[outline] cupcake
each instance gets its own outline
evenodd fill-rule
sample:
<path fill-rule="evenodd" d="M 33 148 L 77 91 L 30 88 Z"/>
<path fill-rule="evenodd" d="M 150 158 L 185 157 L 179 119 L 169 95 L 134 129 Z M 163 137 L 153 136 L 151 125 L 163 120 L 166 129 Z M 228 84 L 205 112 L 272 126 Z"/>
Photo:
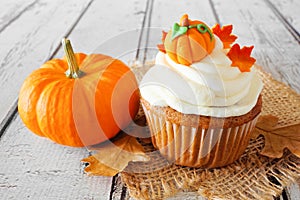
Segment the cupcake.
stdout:
<path fill-rule="evenodd" d="M 168 161 L 182 166 L 212 168 L 228 165 L 238 159 L 246 149 L 250 139 L 251 132 L 254 128 L 262 106 L 262 100 L 261 93 L 263 85 L 254 68 L 255 59 L 250 56 L 253 46 L 240 48 L 239 44 L 233 44 L 237 37 L 231 34 L 233 25 L 222 26 L 216 25 L 212 29 L 203 22 L 189 19 L 187 15 L 183 15 L 179 23 L 175 23 L 169 33 L 163 32 L 163 44 L 158 45 L 159 51 L 156 56 L 155 64 L 145 75 L 140 83 L 141 101 L 151 134 L 152 143 Z"/>

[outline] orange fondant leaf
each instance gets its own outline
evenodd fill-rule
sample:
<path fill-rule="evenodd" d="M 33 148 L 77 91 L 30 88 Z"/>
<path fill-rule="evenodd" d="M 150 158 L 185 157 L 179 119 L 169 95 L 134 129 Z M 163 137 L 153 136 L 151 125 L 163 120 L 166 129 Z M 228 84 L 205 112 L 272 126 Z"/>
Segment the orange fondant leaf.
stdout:
<path fill-rule="evenodd" d="M 288 149 L 292 153 L 298 157 L 300 157 L 300 124 L 296 124 L 280 127 L 277 125 L 278 119 L 277 117 L 270 115 L 265 115 L 260 117 L 256 125 L 256 129 L 253 133 L 253 137 L 255 138 L 259 135 L 263 135 L 265 139 L 265 145 L 261 153 L 263 155 L 274 158 L 279 158 L 283 156 L 284 149 Z"/>
<path fill-rule="evenodd" d="M 232 25 L 228 25 L 224 26 L 221 28 L 219 24 L 216 24 L 212 29 L 213 33 L 219 37 L 223 44 L 223 48 L 225 49 L 230 48 L 231 44 L 234 43 L 237 38 L 237 36 L 231 34 L 232 32 L 233 27 Z"/>
<path fill-rule="evenodd" d="M 148 161 L 149 157 L 145 154 L 142 146 L 136 139 L 136 138 L 123 133 L 121 133 L 118 137 L 113 140 L 115 141 L 109 141 L 104 144 L 100 144 L 99 146 L 95 146 L 91 149 L 97 152 L 93 155 L 83 159 L 82 162 L 90 164 L 85 168 L 85 172 L 90 175 L 113 176 L 125 169 L 129 162 Z"/>
<path fill-rule="evenodd" d="M 165 47 L 164 44 L 165 39 L 167 35 L 167 32 L 163 31 L 162 32 L 162 37 L 161 41 L 162 39 L 162 44 L 158 44 L 157 46 L 159 50 L 160 51 L 164 53 L 166 53 Z"/>
<path fill-rule="evenodd" d="M 241 49 L 240 50 L 240 46 L 238 44 L 234 44 L 231 48 L 227 55 L 230 59 L 232 62 L 231 66 L 239 68 L 241 72 L 249 72 L 251 67 L 252 67 L 256 60 L 252 57 L 250 56 L 253 48 L 255 46 L 246 47 L 246 46 Z"/>
<path fill-rule="evenodd" d="M 164 44 L 158 44 L 157 47 L 159 50 L 160 51 L 164 53 L 166 53 L 166 52 Z"/>

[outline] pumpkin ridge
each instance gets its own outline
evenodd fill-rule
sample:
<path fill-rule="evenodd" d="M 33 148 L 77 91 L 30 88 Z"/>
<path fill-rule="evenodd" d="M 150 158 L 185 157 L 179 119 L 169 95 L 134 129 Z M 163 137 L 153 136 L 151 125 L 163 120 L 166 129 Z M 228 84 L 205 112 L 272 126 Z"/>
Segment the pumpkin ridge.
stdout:
<path fill-rule="evenodd" d="M 80 137 L 77 132 L 76 127 L 73 116 L 73 110 L 74 112 L 73 103 L 73 99 L 77 97 L 72 97 L 73 95 L 74 85 L 77 80 L 78 79 L 72 80 L 62 80 L 57 83 L 58 84 L 60 88 L 53 87 L 53 90 L 57 90 L 57 94 L 54 95 L 57 97 L 62 97 L 59 99 L 60 98 L 55 98 L 55 106 L 57 110 L 64 110 L 64 113 L 59 115 L 58 116 L 56 112 L 54 115 L 56 118 L 55 122 L 56 120 L 59 124 L 58 127 L 64 127 L 60 129 L 58 132 L 56 127 L 55 132 L 59 134 L 54 134 L 53 141 L 61 141 L 61 144 L 67 144 L 71 146 L 83 146 L 83 144 Z M 64 137 L 60 137 L 60 132 L 63 132 Z M 65 98 L 65 100 L 61 99 Z"/>
<path fill-rule="evenodd" d="M 136 81 L 135 76 L 131 70 L 126 71 L 119 80 L 120 81 L 122 81 L 114 85 L 113 89 L 112 90 L 112 101 L 115 97 L 117 93 L 117 97 L 118 99 L 119 97 L 118 96 L 128 96 L 128 102 L 117 102 L 120 104 L 118 105 L 120 110 L 124 108 L 129 106 L 129 118 L 125 118 L 126 120 L 125 122 L 123 118 L 119 119 L 118 115 L 115 119 L 117 123 L 117 124 L 121 129 L 126 127 L 124 125 L 130 123 L 133 119 L 134 118 L 134 114 L 138 111 L 137 107 L 131 106 L 133 105 L 137 102 L 139 102 L 139 96 L 138 89 L 136 86 Z M 127 94 L 124 92 L 126 88 L 130 88 L 131 94 Z M 124 79 L 127 80 L 127 84 L 122 84 L 124 83 Z M 113 108 L 116 108 L 116 105 L 114 105 Z M 135 102 L 135 103 L 130 103 L 131 101 Z M 123 103 L 128 103 L 128 104 L 123 105 L 125 104 Z M 114 101 L 110 102 L 113 103 Z"/>
<path fill-rule="evenodd" d="M 190 44 L 193 61 L 193 62 L 197 62 L 199 61 L 207 55 L 207 50 L 206 52 L 207 45 L 205 39 L 202 38 L 204 37 L 199 37 L 198 34 L 199 34 L 197 30 L 195 29 L 190 29 L 188 33 L 189 33 L 189 38 L 190 36 L 189 42 Z"/>
<path fill-rule="evenodd" d="M 172 31 L 170 30 L 166 36 L 164 46 L 165 44 L 165 48 L 168 55 L 171 59 L 178 63 L 179 63 L 177 59 L 176 49 L 178 41 L 178 37 L 172 40 Z"/>
<path fill-rule="evenodd" d="M 40 93 L 39 99 L 38 97 L 35 107 L 36 105 L 36 109 L 37 121 L 39 126 L 45 137 L 51 137 L 51 135 L 52 134 L 48 134 L 48 132 L 52 132 L 52 130 L 49 131 L 49 130 L 45 132 L 43 128 L 46 124 L 45 122 L 40 122 L 50 115 L 47 115 L 47 111 L 44 110 L 48 108 L 48 101 L 49 103 L 48 96 L 50 99 L 50 96 L 48 94 L 50 90 L 59 80 L 53 81 L 53 80 L 47 84 Z M 49 139 L 53 140 L 51 138 Z M 54 109 L 49 109 L 52 110 Z M 45 99 L 46 97 L 46 101 Z"/>
<path fill-rule="evenodd" d="M 110 57 L 102 57 L 102 60 L 94 56 L 88 56 L 86 60 L 87 61 L 86 65 L 84 61 L 83 65 L 80 68 L 83 72 L 91 74 L 92 73 L 97 73 L 102 74 L 108 68 L 112 65 L 114 65 L 114 59 L 113 59 Z"/>
<path fill-rule="evenodd" d="M 36 105 L 37 107 L 37 117 L 40 128 L 44 135 L 51 140 L 61 144 L 66 144 L 66 141 L 68 142 L 70 146 L 82 146 L 79 144 L 73 144 L 78 142 L 78 138 L 80 142 L 80 140 L 77 136 L 75 126 L 73 121 L 67 121 L 73 119 L 72 112 L 72 104 L 70 96 L 72 92 L 72 87 L 69 86 L 74 84 L 74 79 L 63 79 L 61 80 L 57 80 L 47 85 L 41 93 Z M 64 113 L 55 113 L 59 109 L 63 110 Z M 74 137 L 72 140 L 67 140 L 64 138 Z M 59 137 L 63 133 L 64 137 Z M 53 122 L 56 126 L 52 126 Z M 71 132 L 71 136 L 67 135 Z M 69 141 L 77 141 L 71 143 Z M 67 101 L 64 99 L 70 99 Z"/>
<path fill-rule="evenodd" d="M 75 58 L 78 65 L 80 67 L 87 57 L 87 55 L 83 53 L 75 53 Z M 67 65 L 67 62 L 66 63 Z"/>
<path fill-rule="evenodd" d="M 45 69 L 47 69 L 52 70 L 50 69 L 64 73 L 66 71 L 68 67 L 66 61 L 61 59 L 52 59 L 54 60 L 50 60 L 43 64 L 40 68 Z"/>
<path fill-rule="evenodd" d="M 96 74 L 92 74 L 93 78 L 91 79 L 91 75 L 87 74 L 85 77 L 75 81 L 75 83 L 72 95 L 73 95 L 72 99 L 73 99 L 72 103 L 73 109 L 73 119 L 76 126 L 77 133 L 80 138 L 84 144 L 92 145 L 103 141 L 104 131 L 101 125 L 101 120 L 107 116 L 101 116 L 100 119 L 97 115 L 97 104 L 103 104 L 103 101 L 99 102 L 97 99 L 109 98 L 109 94 L 99 91 L 99 86 L 100 82 L 101 82 L 101 89 L 106 84 L 98 80 L 98 76 L 93 76 Z M 100 111 L 102 112 L 110 109 L 106 107 L 105 110 Z M 82 116 L 86 116 L 83 119 Z"/>
<path fill-rule="evenodd" d="M 211 33 L 213 37 L 211 38 L 210 34 L 207 32 L 203 34 L 202 34 L 206 45 L 207 53 L 208 54 L 210 54 L 214 48 L 215 44 L 215 41 L 213 32 L 210 28 L 210 27 L 205 24 L 204 22 L 197 20 L 192 20 L 194 21 L 190 21 L 190 25 L 204 24 L 207 27 Z"/>
<path fill-rule="evenodd" d="M 117 67 L 112 67 L 110 66 L 108 70 L 104 72 L 103 71 L 103 75 L 112 76 L 114 76 L 118 78 L 119 79 L 123 77 L 124 75 L 125 74 L 129 72 L 131 72 L 131 70 L 129 69 L 127 69 L 121 66 L 119 66 L 116 68 Z M 115 70 L 118 69 L 118 72 L 113 71 Z"/>
<path fill-rule="evenodd" d="M 192 51 L 189 40 L 188 35 L 187 33 L 186 35 L 182 35 L 182 36 L 178 38 L 177 50 L 177 59 L 179 63 L 189 66 L 193 62 L 192 57 Z"/>
<path fill-rule="evenodd" d="M 207 54 L 210 54 L 213 50 L 215 46 L 215 40 L 213 32 L 212 35 L 212 39 L 211 36 L 208 34 L 210 33 L 206 33 L 205 32 L 204 37 L 207 47 Z"/>
<path fill-rule="evenodd" d="M 20 116 L 24 122 L 28 127 L 30 130 L 43 137 L 45 137 L 45 136 L 41 130 L 37 120 L 37 113 L 36 103 L 40 97 L 40 93 L 44 90 L 44 88 L 48 85 L 54 80 L 59 78 L 63 75 L 55 73 L 54 69 L 44 68 L 43 68 L 39 70 L 35 70 L 31 75 L 27 77 L 22 86 L 21 91 L 26 90 L 26 92 L 23 92 L 23 95 L 19 95 L 18 108 L 18 109 Z"/>
<path fill-rule="evenodd" d="M 80 67 L 80 70 L 82 70 L 88 73 L 91 73 L 95 71 L 99 72 L 99 70 L 104 70 L 111 64 L 113 59 L 112 57 L 100 54 L 93 54 L 86 56 L 86 57 L 83 61 L 79 67 Z"/>

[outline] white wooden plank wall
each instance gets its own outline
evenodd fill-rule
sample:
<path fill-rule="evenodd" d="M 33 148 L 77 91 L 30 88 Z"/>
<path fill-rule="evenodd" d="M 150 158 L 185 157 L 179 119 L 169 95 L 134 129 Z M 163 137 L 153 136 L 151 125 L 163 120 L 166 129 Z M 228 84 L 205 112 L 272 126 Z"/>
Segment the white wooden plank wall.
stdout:
<path fill-rule="evenodd" d="M 1 62 L 6 74 L 0 74 L 1 84 L 0 89 L 8 85 L 9 91 L 7 95 L 1 97 L 0 117 L 5 116 L 8 108 L 13 106 L 16 101 L 18 91 L 24 79 L 32 70 L 36 69 L 44 62 L 55 54 L 54 57 L 61 57 L 63 53 L 60 49 L 56 52 L 62 38 L 68 36 L 72 41 L 75 51 L 90 53 L 108 38 L 128 29 L 133 29 L 141 26 L 146 2 L 135 0 L 124 1 L 122 6 L 118 0 L 108 1 L 47 1 L 39 2 L 23 14 L 4 30 L 0 38 L 0 44 L 7 47 L 0 50 L 2 54 Z M 0 141 L 0 158 L 6 162 L 5 166 L 0 168 L 0 195 L 2 199 L 109 199 L 112 181 L 112 177 L 88 177 L 83 174 L 80 160 L 88 155 L 88 151 L 83 148 L 71 148 L 58 145 L 46 139 L 33 135 L 22 123 L 18 115 L 13 120 Z M 17 31 L 22 24 L 27 24 L 21 31 Z M 28 49 L 21 48 L 24 44 Z M 18 74 L 16 68 L 21 68 Z M 113 23 L 116 28 L 111 28 Z M 13 35 L 9 35 L 13 32 L 17 33 Z M 8 77 L 4 81 L 2 77 Z"/>
<path fill-rule="evenodd" d="M 265 1 L 255 0 L 246 0 L 242 1 L 236 0 L 229 0 L 225 1 L 219 0 L 213 0 L 214 6 L 217 14 L 222 24 L 234 24 L 234 33 L 240 38 L 236 41 L 244 45 L 254 45 L 254 55 L 257 59 L 257 63 L 270 73 L 278 80 L 286 83 L 299 93 L 300 89 L 299 81 L 300 75 L 300 48 L 299 44 L 293 36 L 284 25 L 280 18 L 276 15 L 266 0 Z M 298 8 L 296 3 L 293 1 L 285 1 L 285 5 L 278 6 L 278 1 L 272 1 L 278 10 L 285 9 L 282 11 L 284 15 L 289 17 L 289 21 L 296 25 L 298 22 L 294 20 L 299 19 L 296 14 L 294 7 Z M 288 189 L 291 200 L 299 199 L 299 186 L 295 184 Z M 288 9 L 295 11 L 288 12 Z"/>
<path fill-rule="evenodd" d="M 0 33 L 12 23 L 12 22 L 17 20 L 26 10 L 30 9 L 33 5 L 37 3 L 37 0 L 30 0 L 26 1 L 22 0 L 16 0 L 12 3 L 11 1 L 0 2 L 2 3 L 1 7 L 5 7 L 5 10 L 2 10 L 1 14 L 0 12 Z"/>
<path fill-rule="evenodd" d="M 80 164 L 80 159 L 88 155 L 86 150 L 82 148 L 73 148 L 61 146 L 53 143 L 46 139 L 34 135 L 27 130 L 23 125 L 19 117 L 13 122 L 14 126 L 10 126 L 5 135 L 1 138 L 0 153 L 0 159 L 4 162 L 0 169 L 0 194 L 2 200 L 11 199 L 17 200 L 22 199 L 38 200 L 41 199 L 94 199 L 109 199 L 109 194 L 111 183 L 111 178 L 105 177 L 88 177 L 82 173 L 82 168 Z"/>
<path fill-rule="evenodd" d="M 240 37 L 236 41 L 242 45 L 255 45 L 253 53 L 257 60 L 257 63 L 274 76 L 278 80 L 285 82 L 298 92 L 300 92 L 299 80 L 300 74 L 300 55 L 299 57 L 300 48 L 299 44 L 295 40 L 295 39 L 284 26 L 271 9 L 270 9 L 265 1 L 257 0 L 245 0 L 241 1 L 237 0 L 229 0 L 225 1 L 219 0 L 213 0 L 216 11 L 222 24 L 234 24 L 234 33 Z"/>
<path fill-rule="evenodd" d="M 19 89 L 26 76 L 48 59 L 53 57 L 62 57 L 63 53 L 60 44 L 61 38 L 67 36 L 71 39 L 75 51 L 90 53 L 104 53 L 120 58 L 125 62 L 137 56 L 138 60 L 152 59 L 157 50 L 156 45 L 160 40 L 162 30 L 167 30 L 179 19 L 182 14 L 187 13 L 194 19 L 201 19 L 211 26 L 217 22 L 234 25 L 234 34 L 239 36 L 238 42 L 243 45 L 255 45 L 254 55 L 257 59 L 257 63 L 261 65 L 277 79 L 288 83 L 291 87 L 300 92 L 299 80 L 300 76 L 300 47 L 297 33 L 300 29 L 299 14 L 300 2 L 296 0 L 226 0 L 195 0 L 183 1 L 149 0 L 130 0 L 126 1 L 112 0 L 108 1 L 90 0 L 71 1 L 47 0 L 6 0 L 2 5 L 6 7 L 5 11 L 0 13 L 0 89 L 2 93 L 0 100 L 0 130 L 4 126 L 9 126 L 0 140 L 0 160 L 5 161 L 0 168 L 0 199 L 129 199 L 127 190 L 120 181 L 120 177 L 88 177 L 84 175 L 79 161 L 89 153 L 83 148 L 73 148 L 61 146 L 34 135 L 24 127 L 18 115 L 12 115 L 16 110 L 16 103 Z M 190 199 L 204 199 L 192 193 L 180 193 L 169 200 Z M 299 188 L 296 184 L 288 188 L 290 199 L 300 199 Z M 121 55 L 124 50 L 117 45 L 117 42 L 129 49 L 131 53 L 126 56 Z M 156 29 L 147 29 L 147 27 L 156 27 Z"/>
<path fill-rule="evenodd" d="M 103 2 L 104 1 L 93 0 L 93 4 L 74 28 L 74 30 L 70 33 L 69 38 L 71 41 L 75 52 L 96 53 L 103 53 L 115 57 L 119 57 L 122 53 L 120 47 L 123 46 L 129 46 L 135 50 L 138 45 L 138 37 L 141 29 L 146 7 L 146 1 L 134 0 L 128 0 L 125 2 L 121 2 L 118 0 L 111 0 Z M 64 53 L 61 47 L 54 57 L 62 57 Z M 127 39 L 128 34 L 126 33 L 129 31 L 135 35 Z M 116 46 L 119 42 L 121 46 Z M 119 41 L 120 39 L 124 40 Z"/>
<path fill-rule="evenodd" d="M 266 0 L 268 1 L 272 4 L 273 4 L 276 10 L 280 12 L 287 22 L 291 24 L 296 31 L 300 32 L 300 21 L 298 17 L 299 17 L 300 11 L 300 1 L 298 0 Z"/>

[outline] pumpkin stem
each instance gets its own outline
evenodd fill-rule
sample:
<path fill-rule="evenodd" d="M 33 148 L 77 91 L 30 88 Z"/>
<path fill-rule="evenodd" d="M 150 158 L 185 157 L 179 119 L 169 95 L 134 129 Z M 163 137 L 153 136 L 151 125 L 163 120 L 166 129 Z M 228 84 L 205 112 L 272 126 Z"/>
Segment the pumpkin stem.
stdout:
<path fill-rule="evenodd" d="M 62 41 L 62 46 L 63 46 L 66 57 L 66 58 L 68 65 L 69 68 L 68 69 L 65 73 L 68 78 L 78 78 L 82 76 L 83 74 L 83 72 L 79 70 L 79 67 L 76 61 L 75 55 L 70 41 L 69 39 L 63 38 Z"/>
<path fill-rule="evenodd" d="M 180 26 L 189 26 L 189 21 L 188 16 L 189 15 L 185 14 L 181 17 L 180 22 Z"/>

